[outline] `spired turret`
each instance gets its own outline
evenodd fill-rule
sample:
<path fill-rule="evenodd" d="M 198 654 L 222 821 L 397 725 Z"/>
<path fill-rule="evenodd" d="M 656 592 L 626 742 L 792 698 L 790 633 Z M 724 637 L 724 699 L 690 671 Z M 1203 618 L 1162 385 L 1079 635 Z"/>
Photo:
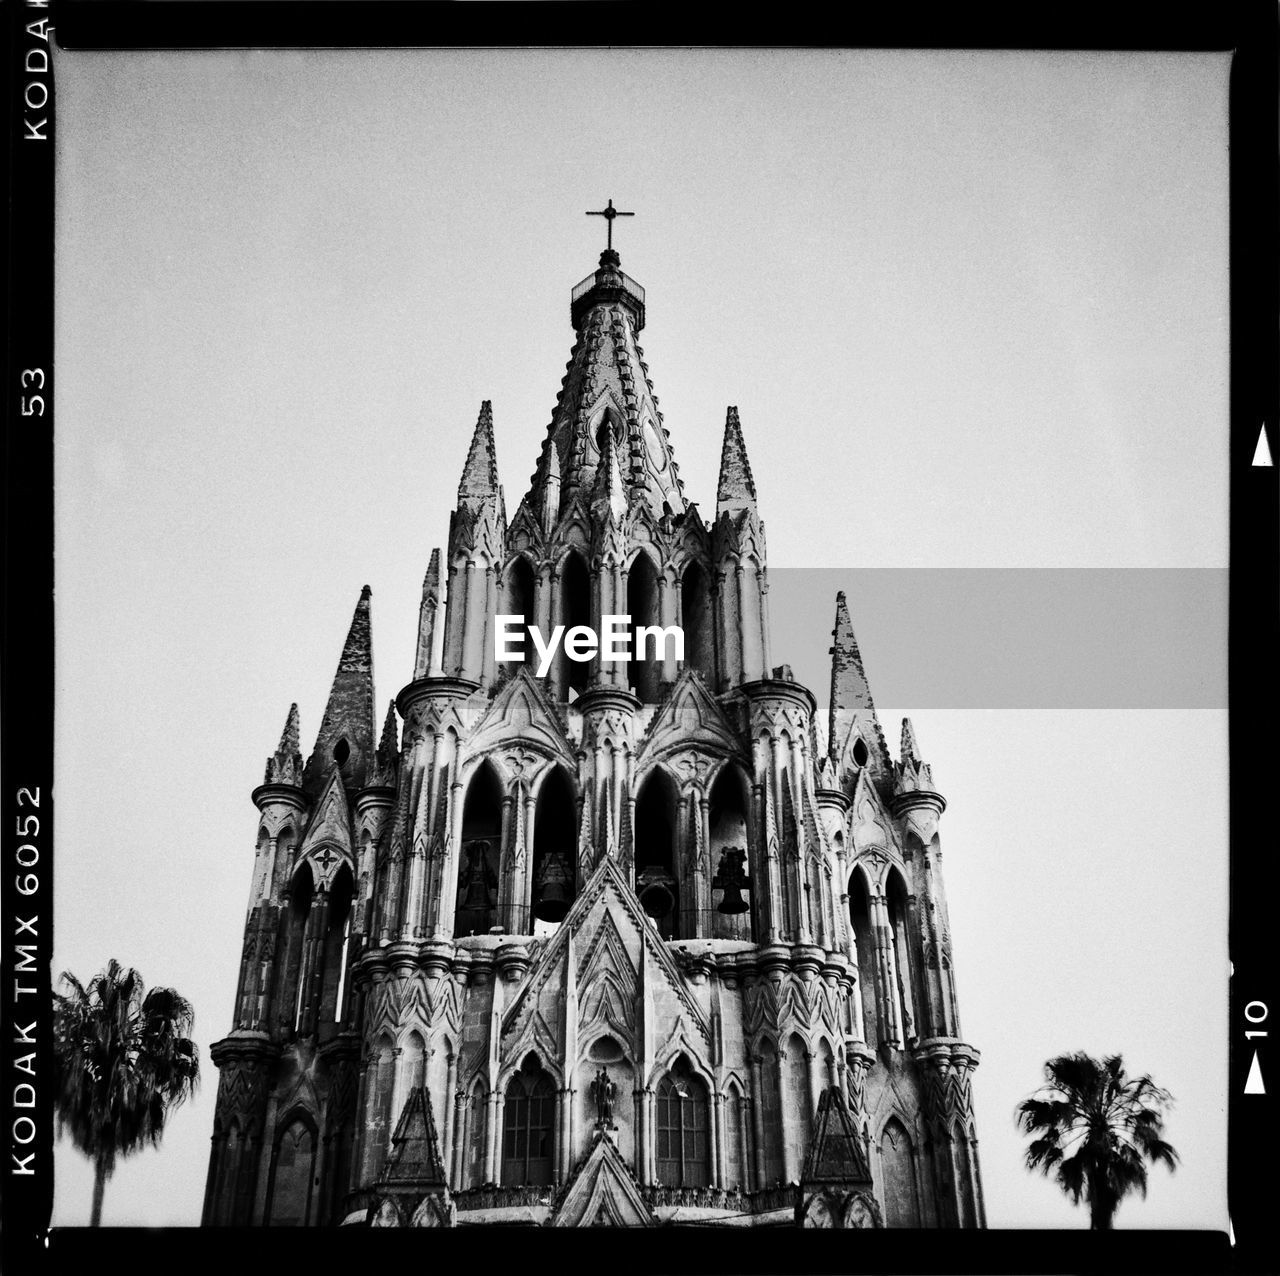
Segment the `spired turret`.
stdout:
<path fill-rule="evenodd" d="M 835 626 L 832 630 L 833 644 L 829 651 L 832 658 L 830 713 L 828 736 L 830 754 L 845 785 L 852 786 L 865 768 L 874 781 L 882 785 L 889 782 L 892 772 L 888 751 L 874 705 L 861 653 L 854 632 L 844 591 L 837 593 Z"/>
<path fill-rule="evenodd" d="M 755 487 L 736 406 L 727 409 L 717 494 L 717 514 L 712 537 L 712 553 L 715 566 L 721 658 L 719 683 L 722 690 L 767 676 L 769 668 L 766 555 L 763 523 L 758 514 Z"/>
<path fill-rule="evenodd" d="M 450 519 L 448 546 L 448 606 L 443 663 L 446 673 L 489 686 L 494 678 L 493 625 L 498 601 L 497 575 L 503 561 L 506 532 L 505 500 L 498 479 L 491 402 L 486 400 L 482 403 L 458 489 L 457 505 Z"/>
<path fill-rule="evenodd" d="M 738 408 L 726 410 L 714 517 L 706 521 L 686 494 L 639 342 L 646 297 L 611 246 L 572 295 L 573 350 L 529 486 L 509 523 L 497 465 L 492 404 L 484 400 L 466 454 L 444 553 L 433 551 L 423 581 L 412 675 L 375 733 L 368 589 L 358 603 L 313 752 L 303 767 L 295 705 L 255 798 L 262 815 L 233 1033 L 213 1050 L 222 1073 L 205 1219 L 218 1222 L 535 1223 L 641 1225 L 691 1218 L 720 1225 L 981 1225 L 982 1211 L 968 1080 L 978 1053 L 960 1040 L 936 827 L 945 805 L 908 723 L 898 762 L 886 749 L 843 593 L 838 597 L 826 731 L 815 695 L 770 658 L 764 526 Z M 499 615 L 517 631 L 510 661 L 495 654 Z M 607 617 L 621 617 L 616 660 L 603 649 Z M 594 631 L 596 650 L 580 661 L 582 631 Z"/>
<path fill-rule="evenodd" d="M 376 730 L 374 704 L 370 610 L 371 591 L 367 584 L 362 591 L 352 619 L 316 741 L 303 775 L 303 788 L 313 801 L 324 786 L 332 767 L 336 764 L 347 790 L 362 788 L 373 758 Z"/>

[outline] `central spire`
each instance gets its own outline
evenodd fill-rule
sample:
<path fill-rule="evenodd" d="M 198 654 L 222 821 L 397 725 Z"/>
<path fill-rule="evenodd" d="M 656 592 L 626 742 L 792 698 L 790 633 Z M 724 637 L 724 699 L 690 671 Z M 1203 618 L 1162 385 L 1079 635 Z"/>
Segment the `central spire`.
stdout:
<path fill-rule="evenodd" d="M 571 293 L 571 316 L 576 338 L 529 492 L 523 503 L 532 518 L 550 529 L 578 497 L 590 504 L 609 438 L 627 506 L 644 505 L 655 518 L 686 512 L 683 488 L 637 335 L 645 322 L 645 289 L 621 270 L 619 253 L 611 247 L 601 253 L 597 270 L 578 283 Z M 554 497 L 555 509 L 548 508 L 547 495 Z M 611 205 L 600 213 L 608 219 Z"/>

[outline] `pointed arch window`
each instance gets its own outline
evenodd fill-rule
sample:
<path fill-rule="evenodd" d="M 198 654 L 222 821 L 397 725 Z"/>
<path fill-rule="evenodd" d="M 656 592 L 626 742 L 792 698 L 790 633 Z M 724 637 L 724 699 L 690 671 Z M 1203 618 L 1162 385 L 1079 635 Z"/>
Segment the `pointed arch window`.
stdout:
<path fill-rule="evenodd" d="M 638 659 L 635 652 L 635 633 L 641 626 L 650 629 L 662 626 L 660 586 L 657 572 L 647 553 L 640 551 L 633 560 L 627 574 L 627 612 L 631 618 L 627 645 L 633 654 L 627 665 L 627 677 L 632 691 L 645 703 L 655 703 L 659 697 L 662 678 L 662 649 L 652 636 L 648 638 Z"/>
<path fill-rule="evenodd" d="M 677 938 L 679 926 L 679 889 L 676 846 L 679 794 L 669 775 L 658 766 L 645 778 L 638 793 L 635 811 L 635 858 L 636 892 L 645 911 L 653 920 L 663 939 Z"/>
<path fill-rule="evenodd" d="M 914 994 L 914 965 L 911 952 L 908 901 L 906 886 L 898 870 L 894 868 L 890 871 L 886 884 L 886 895 L 890 933 L 888 981 L 900 1027 L 903 1044 L 910 1046 L 919 1036 L 916 1020 L 916 998 Z"/>
<path fill-rule="evenodd" d="M 864 1041 L 874 1048 L 880 1043 L 881 1024 L 878 1004 L 875 965 L 876 959 L 870 911 L 870 894 L 866 877 L 862 869 L 856 866 L 850 875 L 848 888 L 850 923 L 853 930 L 857 957 L 857 995 L 856 1006 L 861 1012 L 861 1034 Z"/>
<path fill-rule="evenodd" d="M 462 837 L 458 867 L 454 933 L 457 937 L 486 933 L 494 923 L 500 863 L 503 791 L 501 781 L 491 763 L 487 760 L 482 763 L 469 782 L 463 807 Z"/>
<path fill-rule="evenodd" d="M 552 1081 L 531 1056 L 511 1081 L 506 1094 L 503 1116 L 503 1185 L 551 1185 L 554 1138 L 555 1091 Z"/>
<path fill-rule="evenodd" d="M 559 623 L 564 623 L 566 632 L 577 626 L 592 626 L 591 579 L 586 565 L 578 552 L 570 551 L 563 562 L 560 572 L 560 612 Z M 568 659 L 562 644 L 558 651 L 557 659 L 563 672 L 558 680 L 561 698 L 568 699 L 570 690 L 579 695 L 588 687 L 594 662 Z"/>
<path fill-rule="evenodd" d="M 656 1098 L 657 1174 L 660 1184 L 676 1187 L 701 1187 L 710 1185 L 708 1121 L 708 1094 L 706 1085 L 692 1070 L 682 1055 L 676 1066 L 659 1081 Z"/>
<path fill-rule="evenodd" d="M 287 1023 L 295 1032 L 300 1030 L 306 989 L 304 941 L 314 893 L 314 880 L 311 866 L 304 861 L 294 876 L 290 891 L 290 905 L 287 917 L 287 958 L 284 969 L 285 977 L 284 1004 L 287 1009 Z"/>
<path fill-rule="evenodd" d="M 270 1190 L 268 1194 L 267 1223 L 273 1226 L 305 1226 L 312 1222 L 311 1215 L 316 1144 L 315 1129 L 309 1118 L 299 1115 L 283 1129 L 277 1139 L 273 1153 Z"/>
<path fill-rule="evenodd" d="M 518 660 L 505 664 L 502 670 L 513 673 L 533 655 L 533 648 L 528 636 L 528 626 L 535 624 L 535 577 L 529 561 L 524 555 L 518 555 L 509 565 L 505 579 L 504 613 L 520 617 L 520 638 L 509 643 L 509 647 L 520 653 Z"/>
<path fill-rule="evenodd" d="M 895 1115 L 885 1126 L 880 1144 L 886 1227 L 921 1227 L 922 1222 L 912 1143 L 906 1128 Z"/>
<path fill-rule="evenodd" d="M 577 842 L 576 802 L 572 781 L 563 769 L 556 767 L 541 785 L 537 798 L 533 834 L 533 872 L 531 886 L 531 910 L 534 920 L 553 927 L 562 920 L 576 895 L 577 871 Z"/>
<path fill-rule="evenodd" d="M 320 1003 L 316 1008 L 317 1023 L 322 1034 L 332 1035 L 335 1026 L 341 1023 L 344 1009 L 342 1000 L 346 993 L 350 956 L 349 933 L 354 901 L 354 882 L 350 868 L 344 864 L 338 871 L 328 891 L 327 931 L 318 937 L 320 950 L 318 958 L 323 964 L 319 972 L 321 989 Z"/>
<path fill-rule="evenodd" d="M 753 940 L 755 934 L 753 920 L 756 903 L 751 889 L 749 843 L 746 816 L 749 800 L 746 780 L 738 768 L 729 762 L 721 770 L 710 790 L 709 832 L 714 875 L 711 882 L 710 911 L 704 922 L 703 933 L 719 938 Z"/>
<path fill-rule="evenodd" d="M 684 569 L 681 580 L 681 616 L 685 639 L 685 668 L 694 669 L 702 675 L 710 688 L 714 689 L 714 643 L 713 620 L 707 574 L 697 561 L 691 561 Z"/>

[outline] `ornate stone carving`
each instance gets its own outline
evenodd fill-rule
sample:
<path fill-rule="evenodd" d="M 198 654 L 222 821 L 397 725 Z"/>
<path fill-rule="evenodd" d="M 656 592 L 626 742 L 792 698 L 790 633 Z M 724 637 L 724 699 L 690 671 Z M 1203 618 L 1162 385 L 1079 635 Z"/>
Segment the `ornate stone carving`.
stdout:
<path fill-rule="evenodd" d="M 797 1208 L 797 1220 L 800 1226 L 810 1228 L 879 1228 L 884 1226 L 882 1212 L 873 1194 L 865 1191 L 849 1193 L 833 1188 L 823 1188 L 809 1194 Z"/>

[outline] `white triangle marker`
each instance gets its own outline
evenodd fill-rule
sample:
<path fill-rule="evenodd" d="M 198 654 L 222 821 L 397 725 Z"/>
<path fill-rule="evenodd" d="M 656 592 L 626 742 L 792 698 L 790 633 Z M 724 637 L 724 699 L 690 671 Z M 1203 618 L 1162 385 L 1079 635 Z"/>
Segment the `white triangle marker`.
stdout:
<path fill-rule="evenodd" d="M 1262 1078 L 1257 1052 L 1255 1050 L 1244 1089 L 1244 1094 L 1266 1094 L 1265 1088 Z"/>
<path fill-rule="evenodd" d="M 1252 467 L 1270 467 L 1274 464 L 1268 442 L 1264 423 L 1260 430 L 1260 435 L 1252 462 Z"/>

